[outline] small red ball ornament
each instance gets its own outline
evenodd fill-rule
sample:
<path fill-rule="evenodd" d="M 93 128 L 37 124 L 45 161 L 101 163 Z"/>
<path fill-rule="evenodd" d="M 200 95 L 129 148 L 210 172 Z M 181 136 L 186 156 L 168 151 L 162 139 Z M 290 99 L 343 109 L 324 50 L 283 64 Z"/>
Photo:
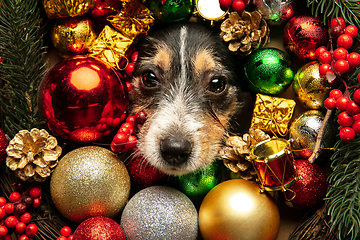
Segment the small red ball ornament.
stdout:
<path fill-rule="evenodd" d="M 292 18 L 286 25 L 284 29 L 283 40 L 285 48 L 289 53 L 297 58 L 302 61 L 310 61 L 316 59 L 315 52 L 318 47 L 322 46 L 326 46 L 328 42 L 328 32 L 326 27 L 322 24 L 322 20 L 313 16 L 301 15 Z"/>
<path fill-rule="evenodd" d="M 124 231 L 120 225 L 112 219 L 106 217 L 100 216 L 96 216 L 98 217 L 93 217 L 86 220 L 81 223 L 76 229 L 73 235 L 73 240 L 126 240 L 126 237 Z"/>
<path fill-rule="evenodd" d="M 314 208 L 322 201 L 326 194 L 327 190 L 327 177 L 323 169 L 318 165 L 314 163 L 312 164 L 307 160 L 299 159 L 301 160 L 294 160 L 294 165 L 296 168 L 300 179 L 296 181 L 293 185 L 289 187 L 290 191 L 285 192 L 287 199 L 290 199 L 295 195 L 294 199 L 289 202 L 289 205 L 292 205 L 293 208 L 298 210 Z"/>
<path fill-rule="evenodd" d="M 38 104 L 40 113 L 46 121 L 48 126 L 54 134 L 64 139 L 74 143 L 83 144 L 103 141 L 114 135 L 125 117 L 128 104 L 128 95 L 127 88 L 120 75 L 113 69 L 105 63 L 93 57 L 80 56 L 64 60 L 53 66 L 47 73 L 43 79 L 40 86 L 38 96 Z"/>

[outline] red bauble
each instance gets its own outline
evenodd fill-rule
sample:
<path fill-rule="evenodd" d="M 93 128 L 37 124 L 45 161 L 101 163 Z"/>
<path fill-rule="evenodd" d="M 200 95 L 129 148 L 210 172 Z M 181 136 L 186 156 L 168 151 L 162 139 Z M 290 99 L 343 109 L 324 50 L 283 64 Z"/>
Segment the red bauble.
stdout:
<path fill-rule="evenodd" d="M 302 179 L 297 180 L 294 185 L 290 186 L 288 191 L 285 192 L 287 199 L 290 199 L 295 192 L 295 198 L 288 203 L 295 209 L 299 210 L 312 208 L 317 206 L 322 201 L 326 194 L 328 185 L 326 181 L 327 177 L 324 171 L 320 166 L 316 164 L 312 164 L 307 160 L 294 160 L 294 166 L 296 167 L 298 174 Z"/>
<path fill-rule="evenodd" d="M 97 18 L 101 20 L 106 20 L 106 17 L 110 15 L 115 15 L 117 10 L 120 10 L 122 6 L 122 1 L 116 0 L 95 0 L 95 4 L 94 8 L 90 11 L 90 15 L 95 18 Z"/>
<path fill-rule="evenodd" d="M 2 163 L 6 157 L 7 156 L 6 152 L 6 148 L 7 148 L 9 142 L 8 141 L 4 132 L 0 129 L 0 164 L 2 164 Z"/>
<path fill-rule="evenodd" d="M 133 158 L 126 164 L 130 177 L 131 180 L 135 183 L 142 187 L 147 187 L 155 185 L 159 185 L 165 182 L 167 175 L 152 166 L 144 159 L 140 156 L 139 157 Z"/>
<path fill-rule="evenodd" d="M 101 216 L 97 216 L 88 219 L 82 222 L 76 229 L 73 235 L 73 240 L 126 240 L 125 234 L 123 230 L 119 224 L 113 220 L 109 218 Z"/>
<path fill-rule="evenodd" d="M 326 46 L 328 42 L 328 32 L 326 27 L 322 23 L 321 19 L 317 18 L 313 16 L 302 15 L 293 17 L 286 25 L 284 29 L 283 40 L 285 48 L 291 55 L 295 56 L 298 60 L 303 61 L 308 61 L 316 59 L 315 52 L 318 47 L 322 46 Z"/>
<path fill-rule="evenodd" d="M 40 113 L 46 121 L 48 126 L 54 134 L 70 142 L 84 144 L 103 141 L 114 136 L 122 121 L 124 120 L 129 102 L 127 88 L 125 83 L 117 72 L 105 63 L 92 57 L 80 56 L 64 60 L 55 65 L 50 69 L 42 80 L 38 94 L 38 104 Z"/>

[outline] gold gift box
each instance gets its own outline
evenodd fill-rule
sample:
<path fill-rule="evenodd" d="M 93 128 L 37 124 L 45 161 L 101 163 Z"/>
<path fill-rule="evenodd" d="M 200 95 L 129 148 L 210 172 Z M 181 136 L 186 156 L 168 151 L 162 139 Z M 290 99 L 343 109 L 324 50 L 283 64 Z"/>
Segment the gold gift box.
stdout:
<path fill-rule="evenodd" d="M 48 18 L 51 19 L 70 17 L 80 16 L 85 14 L 86 13 L 95 6 L 95 0 L 79 0 L 75 1 L 71 0 L 43 0 L 43 2 L 44 8 Z"/>

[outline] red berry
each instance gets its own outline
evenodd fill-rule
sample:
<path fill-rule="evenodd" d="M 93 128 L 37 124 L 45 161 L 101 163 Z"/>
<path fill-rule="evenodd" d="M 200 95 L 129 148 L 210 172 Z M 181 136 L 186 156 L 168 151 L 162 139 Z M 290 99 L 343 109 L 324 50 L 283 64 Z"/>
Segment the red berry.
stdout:
<path fill-rule="evenodd" d="M 330 97 L 334 98 L 336 100 L 340 97 L 344 96 L 342 95 L 344 94 L 340 91 L 342 90 L 336 89 L 334 89 L 330 91 L 329 96 Z"/>
<path fill-rule="evenodd" d="M 336 48 L 333 52 L 333 58 L 335 61 L 340 60 L 345 60 L 348 54 L 348 52 L 345 48 L 341 47 Z"/>
<path fill-rule="evenodd" d="M 133 150 L 134 149 L 135 149 L 137 142 L 137 138 L 135 136 L 131 135 L 129 136 L 129 140 L 124 147 L 125 148 L 121 151 L 124 152 L 128 152 Z"/>
<path fill-rule="evenodd" d="M 22 236 L 21 234 L 18 238 L 18 240 L 29 240 L 29 237 L 24 234 Z"/>
<path fill-rule="evenodd" d="M 25 223 L 26 224 L 30 222 L 31 220 L 31 214 L 27 212 L 23 214 L 20 216 L 20 221 Z"/>
<path fill-rule="evenodd" d="M 231 6 L 232 2 L 232 0 L 219 0 L 220 8 L 224 11 L 225 11 Z"/>
<path fill-rule="evenodd" d="M 346 34 L 343 34 L 339 36 L 337 40 L 337 46 L 340 47 L 344 47 L 345 49 L 349 49 L 353 44 L 353 40 L 350 35 Z"/>
<path fill-rule="evenodd" d="M 349 142 L 353 140 L 355 136 L 355 130 L 350 127 L 344 127 L 342 128 L 341 128 L 339 133 L 340 137 L 341 140 L 345 142 Z"/>
<path fill-rule="evenodd" d="M 355 132 L 356 134 L 360 134 L 360 119 L 357 119 L 357 121 L 356 119 L 351 127 Z"/>
<path fill-rule="evenodd" d="M 71 228 L 67 226 L 65 226 L 60 230 L 60 234 L 65 237 L 69 237 L 71 234 Z"/>
<path fill-rule="evenodd" d="M 232 5 L 231 5 L 233 10 L 238 12 L 242 12 L 244 10 L 245 6 L 245 4 L 243 0 L 233 0 Z"/>
<path fill-rule="evenodd" d="M 126 122 L 131 123 L 135 125 L 136 121 L 136 117 L 132 115 L 131 115 L 127 117 L 125 121 Z"/>
<path fill-rule="evenodd" d="M 42 199 L 40 198 L 34 198 L 34 202 L 32 207 L 35 208 L 39 208 L 42 204 Z"/>
<path fill-rule="evenodd" d="M 144 124 L 145 120 L 146 122 L 146 117 L 147 117 L 145 112 L 140 112 L 135 115 L 137 123 L 141 125 Z"/>
<path fill-rule="evenodd" d="M 326 64 L 330 64 L 332 60 L 332 57 L 330 51 L 324 51 L 319 55 L 318 60 L 321 62 L 319 63 Z"/>
<path fill-rule="evenodd" d="M 15 207 L 13 203 L 7 203 L 4 205 L 4 209 L 7 214 L 10 214 L 14 212 Z"/>
<path fill-rule="evenodd" d="M 27 207 L 31 207 L 33 205 L 34 199 L 32 196 L 26 196 L 23 201 Z"/>
<path fill-rule="evenodd" d="M 360 89 L 358 89 L 354 92 L 353 97 L 353 99 L 356 103 L 360 104 Z"/>
<path fill-rule="evenodd" d="M 112 141 L 110 146 L 112 151 L 115 153 L 120 153 L 122 150 L 124 146 L 125 145 L 117 145 Z"/>
<path fill-rule="evenodd" d="M 333 19 L 332 20 L 330 23 L 330 27 L 332 27 L 336 25 L 339 25 L 343 27 L 344 28 L 346 27 L 346 23 L 344 19 L 342 17 L 338 17 Z"/>
<path fill-rule="evenodd" d="M 4 240 L 12 240 L 12 237 L 10 235 L 6 235 L 1 239 Z"/>
<path fill-rule="evenodd" d="M 5 226 L 8 228 L 14 228 L 16 225 L 18 221 L 16 217 L 14 216 L 10 216 L 6 218 L 5 221 Z"/>
<path fill-rule="evenodd" d="M 343 96 L 341 97 L 339 97 L 336 101 L 336 108 L 341 111 L 345 111 L 347 107 L 347 105 L 349 101 L 347 97 Z"/>
<path fill-rule="evenodd" d="M 21 200 L 21 194 L 18 192 L 12 192 L 9 197 L 10 202 L 15 203 Z"/>
<path fill-rule="evenodd" d="M 4 206 L 6 203 L 7 202 L 5 198 L 4 197 L 0 197 L 0 207 Z"/>
<path fill-rule="evenodd" d="M 337 122 L 338 122 L 340 126 L 347 127 L 351 126 L 353 124 L 353 120 L 352 116 L 351 116 L 346 112 L 342 112 L 338 115 L 338 119 Z"/>
<path fill-rule="evenodd" d="M 355 38 L 357 36 L 358 32 L 358 30 L 356 26 L 352 25 L 347 25 L 349 26 L 345 27 L 345 34 L 347 34 L 351 36 L 353 38 Z"/>
<path fill-rule="evenodd" d="M 37 225 L 34 224 L 30 224 L 26 227 L 25 234 L 30 238 L 34 237 L 37 233 L 38 232 L 38 228 Z"/>
<path fill-rule="evenodd" d="M 130 134 L 133 134 L 135 131 L 135 127 L 134 123 L 130 122 L 127 122 L 123 123 L 121 127 L 124 128 L 128 128 L 130 130 Z"/>
<path fill-rule="evenodd" d="M 334 98 L 328 97 L 330 98 L 326 98 L 324 102 L 324 107 L 329 110 L 331 110 L 335 108 L 336 106 L 336 100 Z"/>
<path fill-rule="evenodd" d="M 15 233 L 19 235 L 24 234 L 26 228 L 26 224 L 22 222 L 18 222 L 15 227 Z"/>
<path fill-rule="evenodd" d="M 340 74 L 344 74 L 348 72 L 350 67 L 348 62 L 345 60 L 339 60 L 335 62 L 333 68 L 336 72 Z"/>
<path fill-rule="evenodd" d="M 128 64 L 125 69 L 125 71 L 124 69 L 126 75 L 129 77 L 131 77 L 135 67 L 135 64 L 133 63 L 128 63 Z"/>
<path fill-rule="evenodd" d="M 67 237 L 63 236 L 61 236 L 56 239 L 57 240 L 67 240 Z"/>
<path fill-rule="evenodd" d="M 26 212 L 27 208 L 26 204 L 22 202 L 19 203 L 18 202 L 15 206 L 15 208 L 14 212 L 19 215 L 20 214 L 22 214 Z"/>
<path fill-rule="evenodd" d="M 114 136 L 113 141 L 115 145 L 121 145 L 125 144 L 128 140 L 128 134 L 126 134 L 122 132 L 119 132 Z"/>
<path fill-rule="evenodd" d="M 70 235 L 67 239 L 68 240 L 73 240 L 73 235 L 74 234 Z"/>
<path fill-rule="evenodd" d="M 328 71 L 331 71 L 331 65 L 329 64 L 321 64 L 319 67 L 319 72 L 321 76 L 325 76 Z"/>
<path fill-rule="evenodd" d="M 139 52 L 137 51 L 135 51 L 131 54 L 130 61 L 134 63 L 137 62 Z"/>
<path fill-rule="evenodd" d="M 6 213 L 4 209 L 2 208 L 0 208 L 0 219 L 3 219 L 5 217 Z"/>
<path fill-rule="evenodd" d="M 40 197 L 41 193 L 40 189 L 37 187 L 33 187 L 29 190 L 29 194 L 33 197 L 36 198 Z"/>
<path fill-rule="evenodd" d="M 0 237 L 3 237 L 8 234 L 8 230 L 7 227 L 3 226 L 0 226 Z"/>
<path fill-rule="evenodd" d="M 360 54 L 356 53 L 357 52 L 353 52 L 349 54 L 346 59 L 351 67 L 356 68 L 360 65 Z"/>
<path fill-rule="evenodd" d="M 346 112 L 350 115 L 355 115 L 360 113 L 360 105 L 359 105 L 354 101 L 350 101 L 347 106 Z"/>
<path fill-rule="evenodd" d="M 332 39 L 336 41 L 339 36 L 345 33 L 345 31 L 343 27 L 339 25 L 334 25 L 336 26 L 332 26 L 330 29 L 330 31 Z"/>
<path fill-rule="evenodd" d="M 318 60 L 319 55 L 323 52 L 328 50 L 327 49 L 325 46 L 320 46 L 322 47 L 318 47 L 315 52 L 315 55 Z"/>

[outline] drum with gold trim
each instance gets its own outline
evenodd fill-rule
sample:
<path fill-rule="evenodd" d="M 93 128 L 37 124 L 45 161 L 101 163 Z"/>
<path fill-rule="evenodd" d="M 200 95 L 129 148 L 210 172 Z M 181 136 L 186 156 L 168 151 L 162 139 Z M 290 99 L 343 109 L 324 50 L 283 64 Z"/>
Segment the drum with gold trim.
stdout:
<path fill-rule="evenodd" d="M 210 21 L 211 26 L 214 22 L 219 21 L 225 18 L 228 12 L 229 11 L 223 11 L 220 7 L 220 5 L 219 0 L 195 0 L 196 12 L 199 16 L 206 20 Z"/>

